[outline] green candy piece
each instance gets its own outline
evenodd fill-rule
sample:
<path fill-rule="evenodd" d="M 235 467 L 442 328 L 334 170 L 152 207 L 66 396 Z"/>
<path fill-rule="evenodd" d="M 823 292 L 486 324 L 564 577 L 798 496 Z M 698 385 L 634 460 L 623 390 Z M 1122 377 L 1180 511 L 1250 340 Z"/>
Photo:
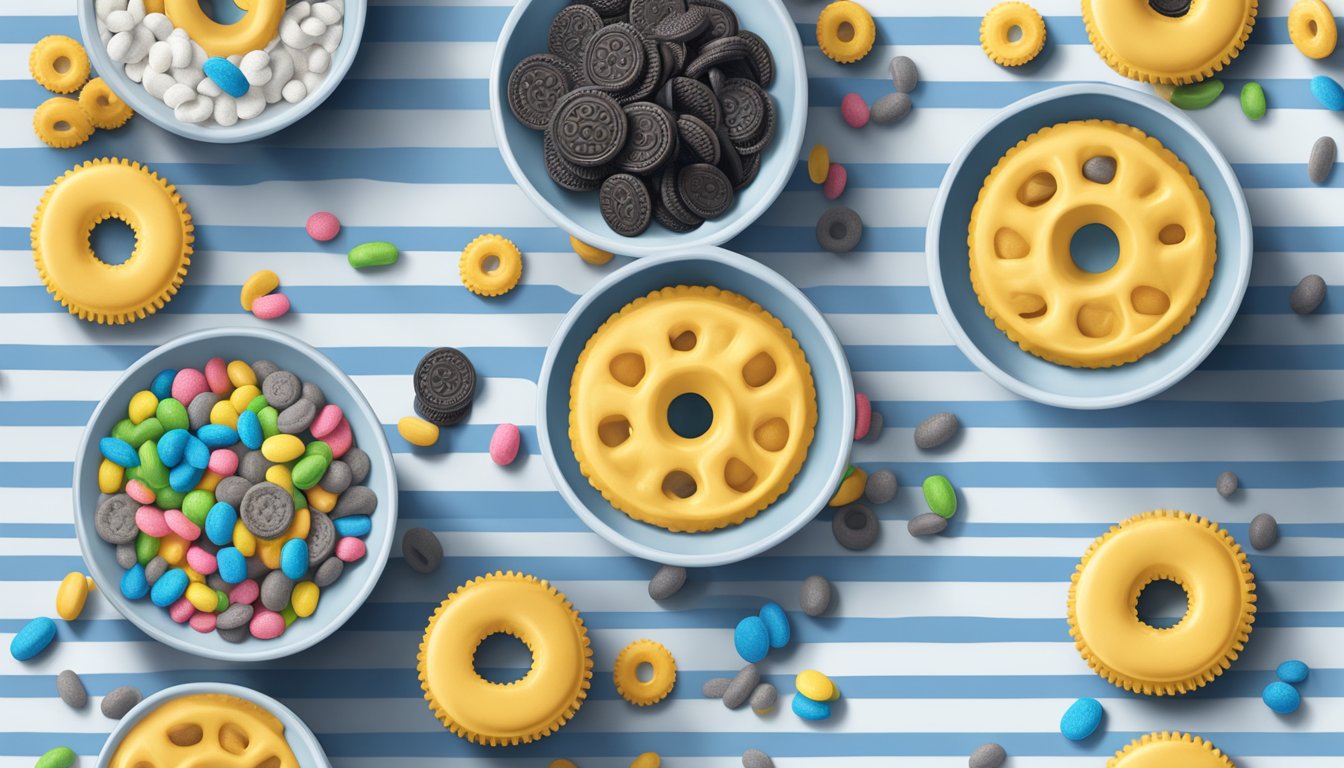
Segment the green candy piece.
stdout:
<path fill-rule="evenodd" d="M 329 465 L 335 458 L 329 444 L 319 440 L 314 440 L 306 445 L 304 455 L 305 457 L 314 456 L 323 456 Z"/>
<path fill-rule="evenodd" d="M 209 511 L 216 501 L 214 494 L 210 491 L 199 489 L 186 492 L 181 505 L 181 510 L 186 517 L 198 526 L 202 526 Z"/>
<path fill-rule="evenodd" d="M 1224 82 L 1211 78 L 1198 83 L 1180 86 L 1174 89 L 1170 103 L 1184 110 L 1194 110 L 1206 108 L 1215 101 L 1224 89 Z"/>
<path fill-rule="evenodd" d="M 245 410 L 250 411 L 259 415 L 264 408 L 268 407 L 268 403 L 264 395 L 258 395 L 252 399 L 246 407 Z"/>
<path fill-rule="evenodd" d="M 264 439 L 268 439 L 273 436 L 279 434 L 277 423 L 278 417 L 278 411 L 273 407 L 266 405 L 257 412 L 259 421 L 263 432 Z"/>
<path fill-rule="evenodd" d="M 306 456 L 298 461 L 293 468 L 291 474 L 293 484 L 298 489 L 307 490 L 317 485 L 329 467 L 331 460 L 319 452 Z"/>
<path fill-rule="evenodd" d="M 396 246 L 387 242 L 369 242 L 354 247 L 348 253 L 348 261 L 351 266 L 358 269 L 391 265 L 398 261 L 399 253 Z"/>
<path fill-rule="evenodd" d="M 229 607 L 230 603 L 228 594 L 220 590 L 215 590 L 217 597 L 217 604 L 215 612 L 220 613 L 224 612 Z"/>
<path fill-rule="evenodd" d="M 175 429 L 189 429 L 190 424 L 187 410 L 185 406 L 177 400 L 172 398 L 167 398 L 159 402 L 156 411 L 156 417 L 167 432 Z"/>
<path fill-rule="evenodd" d="M 124 418 L 117 422 L 113 427 L 111 431 L 111 436 L 129 443 L 131 442 L 132 435 L 135 429 L 135 425 L 131 422 L 129 418 Z"/>
<path fill-rule="evenodd" d="M 848 465 L 842 478 L 842 482 L 847 479 L 852 475 L 856 468 L 852 465 Z"/>
<path fill-rule="evenodd" d="M 128 482 L 131 480 L 142 480 L 139 466 L 124 469 L 123 481 Z"/>
<path fill-rule="evenodd" d="M 1243 86 L 1240 96 L 1240 104 L 1243 112 L 1250 120 L 1257 121 L 1265 116 L 1267 109 L 1266 97 L 1262 86 L 1258 82 L 1250 81 Z"/>
<path fill-rule="evenodd" d="M 77 758 L 76 753 L 71 749 L 67 747 L 57 747 L 47 752 L 41 756 L 35 764 L 35 768 L 70 768 L 75 765 Z"/>
<path fill-rule="evenodd" d="M 139 479 L 153 488 L 169 485 L 169 471 L 158 456 L 156 440 L 149 440 L 139 445 L 138 454 L 140 458 Z"/>
<path fill-rule="evenodd" d="M 147 565 L 158 554 L 161 542 L 158 538 L 152 537 L 147 534 L 142 532 L 138 533 L 135 545 L 137 561 L 142 566 Z"/>
<path fill-rule="evenodd" d="M 281 613 L 287 627 L 293 624 L 297 620 L 297 615 L 292 605 L 293 604 L 287 606 Z"/>
<path fill-rule="evenodd" d="M 161 422 L 155 417 L 151 417 L 137 425 L 132 426 L 128 441 L 133 447 L 139 448 L 147 441 L 156 441 L 163 436 L 165 431 Z"/>
<path fill-rule="evenodd" d="M 174 490 L 165 483 L 162 487 L 152 486 L 156 493 L 156 500 L 155 504 L 161 509 L 180 509 L 185 497 L 185 493 Z"/>
<path fill-rule="evenodd" d="M 957 498 L 955 489 L 946 477 L 939 475 L 933 475 L 925 479 L 923 483 L 923 493 L 928 508 L 934 513 L 946 519 L 951 519 L 957 512 Z"/>
<path fill-rule="evenodd" d="M 307 509 L 309 505 L 305 494 L 296 487 L 292 490 L 292 496 L 296 510 Z"/>

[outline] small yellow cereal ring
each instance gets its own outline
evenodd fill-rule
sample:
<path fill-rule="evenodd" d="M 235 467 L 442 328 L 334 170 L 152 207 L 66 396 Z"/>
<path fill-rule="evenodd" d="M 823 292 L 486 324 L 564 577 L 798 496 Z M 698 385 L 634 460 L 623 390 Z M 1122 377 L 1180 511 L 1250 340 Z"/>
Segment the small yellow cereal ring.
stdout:
<path fill-rule="evenodd" d="M 1314 59 L 1322 59 L 1331 55 L 1335 49 L 1338 36 L 1336 22 L 1329 7 L 1321 0 L 1298 0 L 1290 9 L 1287 22 L 1290 39 L 1298 50 L 1307 57 Z"/>
<path fill-rule="evenodd" d="M 94 78 L 81 91 L 78 98 L 79 105 L 96 128 L 108 130 L 119 128 L 127 122 L 134 114 L 130 107 L 117 96 L 102 78 Z"/>
<path fill-rule="evenodd" d="M 876 36 L 876 27 L 872 16 L 861 6 L 851 0 L 836 0 L 823 9 L 817 20 L 816 35 L 821 52 L 836 62 L 844 64 L 856 62 L 865 57 L 873 46 Z"/>
<path fill-rule="evenodd" d="M 815 144 L 810 152 L 807 166 L 809 179 L 815 184 L 823 184 L 828 176 L 831 164 L 828 150 L 823 144 Z"/>
<path fill-rule="evenodd" d="M 73 148 L 86 142 L 94 132 L 94 127 L 88 116 L 81 110 L 77 101 L 71 98 L 59 96 L 50 98 L 38 106 L 34 113 L 33 124 L 36 135 L 47 145 L 54 148 Z"/>
<path fill-rule="evenodd" d="M 651 752 L 639 754 L 631 764 L 630 768 L 660 768 L 661 764 L 661 758 L 657 753 Z"/>
<path fill-rule="evenodd" d="M 672 691 L 676 678 L 676 665 L 674 657 L 663 645 L 648 639 L 640 639 L 633 642 L 623 649 L 614 662 L 613 677 L 618 693 L 631 704 L 642 707 L 654 704 L 664 699 Z M 638 668 L 647 663 L 652 669 L 652 676 L 647 682 L 639 679 Z"/>
<path fill-rule="evenodd" d="M 474 239 L 463 251 L 458 264 L 463 285 L 475 294 L 488 297 L 501 295 L 513 289 L 521 277 L 523 267 L 521 254 L 516 246 L 508 239 L 496 234 L 484 234 Z M 488 265 L 493 262 L 498 262 L 492 269 Z"/>
<path fill-rule="evenodd" d="M 63 94 L 74 92 L 84 85 L 90 75 L 90 62 L 83 46 L 71 37 L 60 35 L 52 35 L 43 38 L 36 43 L 30 52 L 29 63 L 30 74 L 36 82 L 54 93 Z"/>
<path fill-rule="evenodd" d="M 1034 8 L 1023 2 L 1004 2 L 994 7 L 985 15 L 980 28 L 981 45 L 987 56 L 997 64 L 1007 67 L 1021 66 L 1034 59 L 1042 51 L 1046 37 L 1046 28 L 1042 17 Z M 1013 41 L 1010 36 L 1014 29 L 1020 31 L 1020 37 Z"/>
<path fill-rule="evenodd" d="M 399 434 L 408 442 L 415 446 L 426 447 L 432 446 L 438 441 L 440 430 L 438 426 L 423 419 L 411 415 L 400 419 L 397 426 Z"/>
<path fill-rule="evenodd" d="M 601 266 L 611 261 L 613 257 L 612 253 L 594 247 L 583 242 L 572 236 L 569 238 L 572 249 L 584 261 L 590 264 Z"/>

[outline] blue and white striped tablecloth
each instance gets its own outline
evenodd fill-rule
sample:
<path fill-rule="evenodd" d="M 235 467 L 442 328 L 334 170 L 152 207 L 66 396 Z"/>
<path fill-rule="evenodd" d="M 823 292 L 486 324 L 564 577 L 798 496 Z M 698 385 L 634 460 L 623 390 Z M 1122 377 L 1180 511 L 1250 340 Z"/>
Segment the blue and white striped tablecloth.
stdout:
<path fill-rule="evenodd" d="M 729 768 L 749 746 L 766 750 L 782 768 L 951 768 L 987 739 L 1006 745 L 1015 768 L 1097 766 L 1132 737 L 1155 730 L 1183 729 L 1207 736 L 1245 768 L 1324 768 L 1344 761 L 1344 297 L 1336 287 L 1319 315 L 1300 319 L 1287 309 L 1289 288 L 1310 271 L 1344 286 L 1344 173 L 1317 189 L 1303 168 L 1311 143 L 1322 134 L 1344 139 L 1340 117 L 1315 107 L 1306 83 L 1315 73 L 1344 74 L 1340 57 L 1312 63 L 1288 44 L 1285 0 L 1266 0 L 1250 46 L 1228 74 L 1228 94 L 1196 117 L 1234 164 L 1252 207 L 1258 251 L 1246 303 L 1224 342 L 1188 381 L 1148 403 L 1106 412 L 1059 411 L 1014 398 L 975 370 L 949 341 L 927 295 L 922 233 L 937 183 L 954 152 L 994 110 L 1040 89 L 1076 79 L 1120 82 L 1088 45 L 1076 0 L 1034 0 L 1050 30 L 1044 61 L 1023 74 L 998 69 L 979 51 L 978 23 L 993 0 L 867 0 L 878 19 L 880 45 L 863 63 L 841 68 L 818 53 L 812 28 L 820 1 L 788 0 L 805 45 L 813 102 L 806 145 L 822 141 L 850 171 L 846 200 L 869 224 L 860 251 L 840 259 L 816 251 L 811 224 L 826 204 L 800 168 L 779 203 L 730 247 L 762 260 L 805 289 L 846 343 L 859 389 L 870 394 L 888 427 L 880 442 L 855 449 L 860 467 L 893 469 L 904 489 L 881 513 L 886 533 L 867 554 L 843 552 L 830 535 L 828 514 L 778 549 L 745 563 L 695 573 L 683 599 L 655 606 L 644 590 L 652 565 L 626 557 L 586 530 L 559 498 L 536 452 L 534 390 L 543 350 L 564 311 L 610 268 L 587 267 L 512 182 L 494 146 L 487 111 L 487 68 L 508 0 L 373 0 L 361 56 L 336 96 L 293 131 L 247 146 L 211 146 L 179 140 L 139 118 L 74 150 L 48 150 L 32 136 L 31 111 L 45 95 L 26 75 L 29 45 L 48 33 L 77 34 L 72 0 L 0 0 L 0 644 L 33 615 L 50 614 L 58 579 L 81 564 L 71 522 L 70 462 L 85 419 L 121 369 L 152 346 L 192 329 L 257 324 L 236 305 L 240 280 L 261 267 L 280 272 L 296 312 L 278 325 L 321 348 L 354 377 L 381 416 L 398 456 L 403 526 L 427 526 L 443 535 L 449 559 L 434 577 L 415 576 L 396 553 L 369 604 L 336 636 L 297 658 L 246 668 L 205 661 L 150 643 L 98 597 L 48 654 L 26 665 L 0 657 L 0 768 L 27 766 L 48 747 L 68 743 L 90 764 L 111 724 L 96 711 L 72 712 L 55 697 L 54 675 L 66 667 L 80 671 L 95 698 L 124 683 L 149 691 L 196 679 L 241 682 L 281 698 L 307 720 L 338 767 L 538 766 L 564 755 L 585 768 L 623 768 L 637 752 L 660 751 L 668 767 Z M 1065 598 L 1069 576 L 1088 542 L 1114 521 L 1153 507 L 1181 508 L 1220 520 L 1243 541 L 1255 513 L 1274 513 L 1284 538 L 1272 551 L 1250 554 L 1262 602 L 1248 651 L 1221 680 L 1194 695 L 1158 701 L 1125 694 L 1089 672 L 1067 636 Z M 494 751 L 472 747 L 441 729 L 422 702 L 413 663 L 430 607 L 464 580 L 495 568 L 524 569 L 554 581 L 584 613 L 595 644 L 593 695 L 572 724 L 537 745 Z M 164 313 L 126 328 L 97 327 L 71 319 L 42 290 L 28 253 L 28 225 L 43 187 L 75 162 L 110 153 L 146 162 L 179 186 L 196 219 L 199 247 L 187 284 Z M 812 666 L 834 675 L 845 694 L 832 721 L 812 726 L 784 711 L 763 718 L 700 698 L 703 680 L 737 669 L 730 627 L 769 597 L 796 609 L 798 582 L 812 572 L 829 576 L 840 594 L 835 615 L 816 621 L 795 612 L 795 645 L 767 660 L 768 679 L 790 692 L 793 673 Z M 486 379 L 470 425 L 447 432 L 451 453 L 413 456 L 392 425 L 410 410 L 408 371 L 429 346 L 463 347 Z M 624 643 L 650 635 L 674 651 L 681 669 L 672 700 L 642 711 L 619 701 L 610 678 L 611 661 Z M 505 298 L 482 302 L 459 285 L 457 252 L 480 231 L 504 232 L 526 252 L 525 284 Z M 851 89 L 872 100 L 890 89 L 885 63 L 897 50 L 917 60 L 924 79 L 903 125 L 851 132 L 836 106 Z M 943 472 L 963 491 L 963 509 L 948 536 L 927 542 L 904 534 L 922 476 Z M 1277 663 L 1291 657 L 1313 665 L 1301 713 L 1279 718 L 1258 700 Z M 956 450 L 935 457 L 913 449 L 911 428 L 934 410 L 955 411 L 968 427 Z M 1076 696 L 1097 696 L 1108 710 L 1103 735 L 1075 745 L 1057 734 L 1060 714 Z M 398 269 L 359 274 L 344 265 L 344 248 L 367 239 L 393 240 L 407 253 Z M 485 453 L 494 423 L 523 424 L 527 456 L 515 472 L 498 472 Z M 1245 77 L 1264 83 L 1272 109 L 1259 124 L 1243 118 L 1234 97 Z M 301 223 L 319 208 L 338 212 L 347 229 L 330 247 L 312 242 Z M 1246 489 L 1230 502 L 1213 493 L 1214 476 L 1230 468 Z"/>

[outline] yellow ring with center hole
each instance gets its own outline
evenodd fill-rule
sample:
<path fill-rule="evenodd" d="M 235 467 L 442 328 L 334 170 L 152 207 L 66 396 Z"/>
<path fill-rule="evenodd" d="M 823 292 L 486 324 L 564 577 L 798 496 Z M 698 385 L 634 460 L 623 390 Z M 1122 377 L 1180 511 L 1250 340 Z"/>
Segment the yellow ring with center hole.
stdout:
<path fill-rule="evenodd" d="M 165 701 L 142 718 L 123 738 L 108 764 L 110 768 L 130 768 L 207 765 L 217 768 L 252 768 L 263 765 L 279 768 L 299 768 L 299 763 L 284 736 L 284 725 L 274 714 L 252 702 L 225 694 L 193 694 Z"/>
<path fill-rule="evenodd" d="M 185 29 L 191 39 L 205 50 L 208 56 L 226 58 L 232 55 L 242 55 L 254 50 L 264 49 L 276 37 L 286 6 L 285 0 L 248 0 L 234 3 L 245 12 L 241 19 L 231 24 L 220 24 L 209 17 L 201 8 L 198 0 L 162 0 L 163 11 L 175 26 Z"/>
<path fill-rule="evenodd" d="M 94 131 L 94 125 L 75 99 L 62 96 L 47 99 L 35 109 L 33 120 L 34 131 L 38 138 L 50 147 L 60 149 L 71 148 L 81 145 L 89 139 Z"/>
<path fill-rule="evenodd" d="M 64 35 L 51 35 L 41 39 L 30 49 L 29 64 L 30 74 L 36 82 L 52 92 L 63 94 L 74 92 L 84 85 L 90 75 L 90 64 L 86 51 L 78 41 Z M 65 64 L 64 70 L 58 66 L 63 60 Z"/>
<path fill-rule="evenodd" d="M 1178 732 L 1160 732 L 1146 735 L 1132 742 L 1119 751 L 1108 762 L 1106 768 L 1235 768 L 1233 762 L 1222 752 L 1200 737 Z"/>
<path fill-rule="evenodd" d="M 459 272 L 464 286 L 473 293 L 487 297 L 502 295 L 513 289 L 521 278 L 523 266 L 520 251 L 513 242 L 497 234 L 483 234 L 471 241 L 462 252 L 459 262 Z M 485 264 L 491 257 L 499 262 L 493 271 L 486 271 Z"/>
<path fill-rule="evenodd" d="M 851 0 L 838 0 L 826 6 L 819 15 L 816 26 L 816 35 L 821 52 L 836 62 L 844 64 L 857 62 L 866 56 L 874 45 L 876 34 L 875 22 L 867 10 Z M 843 36 L 847 31 L 850 36 L 847 40 Z"/>
<path fill-rule="evenodd" d="M 1147 695 L 1173 695 L 1198 689 L 1221 674 L 1238 657 L 1252 629 L 1256 611 L 1255 583 L 1247 558 L 1231 535 L 1214 523 L 1196 515 L 1172 510 L 1156 510 L 1125 519 L 1093 542 L 1078 565 L 1069 590 L 1068 621 L 1077 649 L 1093 670 L 1119 688 Z M 1154 628 L 1138 618 L 1138 598 L 1147 585 L 1157 580 L 1170 580 L 1182 586 L 1188 597 L 1188 613 L 1172 628 Z"/>
<path fill-rule="evenodd" d="M 1193 83 L 1210 77 L 1230 63 L 1242 50 L 1254 26 L 1257 13 L 1258 0 L 1194 0 L 1183 17 L 1167 17 L 1140 0 L 1082 0 L 1082 13 L 1089 38 L 1098 54 L 1116 72 L 1131 79 L 1177 85 Z"/>
<path fill-rule="evenodd" d="M 92 124 L 99 129 L 109 130 L 118 128 L 125 124 L 134 114 L 131 108 L 116 95 L 102 78 L 95 78 L 88 83 L 79 94 L 78 102 L 80 107 L 89 118 Z"/>
<path fill-rule="evenodd" d="M 641 639 L 628 644 L 618 655 L 613 666 L 613 680 L 619 694 L 628 702 L 636 706 L 643 707 L 658 703 L 669 695 L 675 685 L 676 675 L 675 659 L 665 646 L 650 639 Z M 647 663 L 652 669 L 651 679 L 646 682 L 639 679 L 638 668 Z"/>
<path fill-rule="evenodd" d="M 991 8 L 981 22 L 980 37 L 982 48 L 990 59 L 1001 66 L 1014 67 L 1023 65 L 1035 58 L 1042 51 L 1046 37 L 1046 28 L 1040 13 L 1024 2 L 1005 2 Z M 1011 32 L 1015 29 L 1021 31 L 1017 40 L 1011 39 Z"/>
<path fill-rule="evenodd" d="M 1290 10 L 1288 16 L 1288 29 L 1291 40 L 1297 49 L 1306 56 L 1313 59 L 1322 59 L 1331 55 L 1336 47 L 1338 36 L 1337 25 L 1332 13 L 1326 4 L 1321 0 L 1297 0 Z"/>

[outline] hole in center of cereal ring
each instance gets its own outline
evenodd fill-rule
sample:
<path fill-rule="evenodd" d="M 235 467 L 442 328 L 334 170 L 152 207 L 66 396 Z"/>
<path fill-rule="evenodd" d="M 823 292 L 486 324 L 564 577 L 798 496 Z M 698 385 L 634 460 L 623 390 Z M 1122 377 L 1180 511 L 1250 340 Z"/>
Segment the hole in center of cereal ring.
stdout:
<path fill-rule="evenodd" d="M 65 132 L 71 130 L 71 125 L 66 121 L 61 120 L 55 123 L 53 127 L 58 132 Z"/>
<path fill-rule="evenodd" d="M 647 662 L 643 662 L 636 666 L 635 675 L 640 682 L 645 683 L 651 682 L 655 674 L 652 665 Z"/>
<path fill-rule="evenodd" d="M 1189 596 L 1181 585 L 1169 579 L 1158 579 L 1146 585 L 1139 593 L 1136 604 L 1137 617 L 1142 623 L 1157 629 L 1166 629 L 1176 626 L 1189 611 Z"/>
<path fill-rule="evenodd" d="M 1119 257 L 1119 242 L 1115 232 L 1103 224 L 1095 223 L 1083 226 L 1074 233 L 1070 242 L 1069 249 L 1074 264 L 1083 272 L 1097 274 L 1107 272 L 1115 266 Z"/>
<path fill-rule="evenodd" d="M 484 273 L 492 273 L 498 269 L 500 265 L 500 260 L 498 256 L 492 255 L 487 255 L 481 262 L 481 268 Z"/>
<path fill-rule="evenodd" d="M 1019 25 L 1015 25 L 1010 27 L 1007 33 L 1007 40 L 1014 43 L 1020 41 L 1023 35 L 1023 30 Z"/>
<path fill-rule="evenodd" d="M 687 439 L 693 439 L 704 435 L 710 428 L 714 419 L 713 409 L 704 397 L 692 392 L 682 394 L 673 399 L 669 405 L 667 416 L 669 426 L 676 435 Z"/>
<path fill-rule="evenodd" d="M 855 30 L 852 24 L 848 21 L 842 21 L 837 30 L 837 36 L 840 41 L 848 43 L 854 39 L 855 35 Z"/>
<path fill-rule="evenodd" d="M 59 74 L 64 74 L 70 70 L 71 66 L 71 62 L 69 58 L 64 56 L 60 56 L 53 61 L 53 69 Z"/>
<path fill-rule="evenodd" d="M 522 640 L 515 636 L 502 631 L 488 635 L 477 647 L 473 656 L 473 666 L 478 676 L 490 683 L 509 684 L 517 682 L 527 675 L 535 662 L 530 650 Z"/>
<path fill-rule="evenodd" d="M 96 258 L 103 263 L 114 266 L 123 264 L 129 260 L 134 251 L 136 243 L 135 233 L 126 222 L 116 218 L 108 218 L 95 225 L 89 236 L 90 249 Z"/>

